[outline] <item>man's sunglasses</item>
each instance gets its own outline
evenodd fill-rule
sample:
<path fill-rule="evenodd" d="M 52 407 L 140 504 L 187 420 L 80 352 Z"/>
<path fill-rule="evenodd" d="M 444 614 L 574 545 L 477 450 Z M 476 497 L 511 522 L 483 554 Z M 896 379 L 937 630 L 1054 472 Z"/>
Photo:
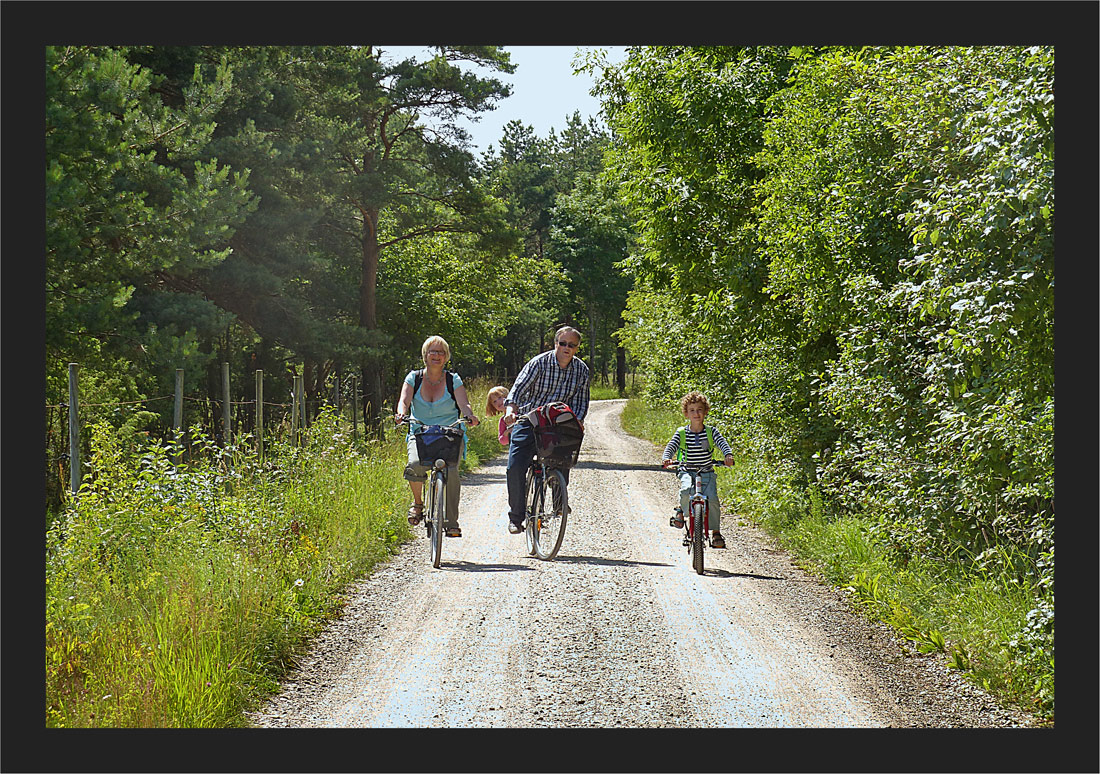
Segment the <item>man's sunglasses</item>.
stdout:
<path fill-rule="evenodd" d="M 565 346 L 570 348 L 575 349 L 579 346 L 579 342 L 558 341 L 557 343 L 562 346 Z"/>

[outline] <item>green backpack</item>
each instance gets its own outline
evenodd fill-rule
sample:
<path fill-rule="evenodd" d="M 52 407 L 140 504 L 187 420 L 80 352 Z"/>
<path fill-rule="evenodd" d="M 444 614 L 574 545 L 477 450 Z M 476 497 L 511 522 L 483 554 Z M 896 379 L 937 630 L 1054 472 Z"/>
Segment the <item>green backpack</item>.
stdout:
<path fill-rule="evenodd" d="M 679 428 L 679 445 L 677 451 L 677 462 L 682 461 L 684 454 L 684 450 L 686 447 L 686 432 L 690 426 L 686 425 Z M 709 454 L 713 455 L 714 442 L 713 431 L 710 425 L 704 425 L 707 435 L 708 446 L 707 450 Z"/>

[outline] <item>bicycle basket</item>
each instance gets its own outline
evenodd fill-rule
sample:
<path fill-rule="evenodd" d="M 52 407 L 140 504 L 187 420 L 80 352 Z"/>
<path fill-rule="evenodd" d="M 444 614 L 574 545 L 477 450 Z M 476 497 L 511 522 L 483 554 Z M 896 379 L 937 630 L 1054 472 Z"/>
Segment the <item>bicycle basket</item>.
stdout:
<path fill-rule="evenodd" d="M 549 467 L 572 467 L 577 462 L 583 437 L 583 430 L 576 418 L 571 416 L 567 419 L 559 419 L 553 424 L 534 424 L 534 432 L 536 444 L 536 453 L 540 462 Z"/>
<path fill-rule="evenodd" d="M 460 428 L 434 425 L 430 425 L 417 430 L 414 434 L 418 454 L 421 464 L 431 466 L 438 459 L 443 459 L 449 466 L 458 463 L 461 453 L 463 438 L 463 432 Z"/>

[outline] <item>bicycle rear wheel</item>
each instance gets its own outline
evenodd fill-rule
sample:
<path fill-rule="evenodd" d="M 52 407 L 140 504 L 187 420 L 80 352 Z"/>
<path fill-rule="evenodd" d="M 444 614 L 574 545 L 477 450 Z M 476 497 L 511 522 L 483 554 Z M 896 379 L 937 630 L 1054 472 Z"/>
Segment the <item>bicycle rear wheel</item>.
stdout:
<path fill-rule="evenodd" d="M 705 517 L 705 512 L 702 504 L 694 504 L 691 509 L 692 527 L 692 559 L 693 567 L 699 575 L 704 574 L 704 547 L 706 542 Z"/>
<path fill-rule="evenodd" d="M 525 536 L 528 556 L 536 556 L 536 520 L 535 515 L 543 510 L 543 503 L 545 499 L 545 477 L 533 467 L 528 470 L 526 482 L 525 497 Z"/>
<path fill-rule="evenodd" d="M 541 512 L 536 512 L 535 539 L 535 548 L 537 556 L 544 560 L 552 560 L 557 554 L 562 543 L 568 518 L 568 508 L 567 489 L 564 476 L 560 470 L 552 469 L 545 472 L 544 488 L 549 491 L 550 497 L 543 496 Z"/>
<path fill-rule="evenodd" d="M 445 502 L 443 477 L 441 472 L 437 470 L 432 473 L 429 484 L 431 501 L 429 510 L 428 527 L 428 533 L 430 541 L 430 551 L 432 567 L 439 568 L 441 561 L 441 551 L 444 529 L 443 530 Z"/>

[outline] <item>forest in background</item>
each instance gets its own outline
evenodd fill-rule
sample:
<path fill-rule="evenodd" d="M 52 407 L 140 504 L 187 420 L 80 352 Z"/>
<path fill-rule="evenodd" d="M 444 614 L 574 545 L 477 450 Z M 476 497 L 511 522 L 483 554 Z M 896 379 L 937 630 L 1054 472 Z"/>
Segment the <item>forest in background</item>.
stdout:
<path fill-rule="evenodd" d="M 265 374 L 265 400 L 288 404 L 294 375 L 303 375 L 307 402 L 316 411 L 339 379 L 345 394 L 356 376 L 366 425 L 377 430 L 409 369 L 420 366 L 420 345 L 428 335 L 444 334 L 455 356 L 450 366 L 465 376 L 511 378 L 532 354 L 547 349 L 554 327 L 568 322 L 585 332 L 584 357 L 602 381 L 624 379 L 624 353 L 613 339 L 630 281 L 613 267 L 627 255 L 630 230 L 624 210 L 599 177 L 608 136 L 595 120 L 563 115 L 564 130 L 542 139 L 518 120 L 507 125 L 499 142 L 476 160 L 454 119 L 486 110 L 510 92 L 491 74 L 512 72 L 507 52 L 495 47 L 448 47 L 430 61 L 391 61 L 375 47 L 146 47 L 48 47 L 46 51 L 46 404 L 66 403 L 68 363 L 80 364 L 81 401 L 91 408 L 84 425 L 104 417 L 129 433 L 162 437 L 170 422 L 170 403 L 119 412 L 117 405 L 172 394 L 176 368 L 184 369 L 186 395 L 210 395 L 205 426 L 219 434 L 212 408 L 221 396 L 221 363 L 229 363 L 233 398 L 250 395 L 255 370 Z M 54 421 L 47 454 L 58 457 L 64 428 Z"/>
<path fill-rule="evenodd" d="M 633 47 L 619 66 L 590 57 L 606 126 L 573 115 L 562 132 L 542 139 L 520 121 L 507 125 L 498 147 L 475 159 L 453 119 L 485 110 L 508 91 L 498 80 L 469 70 L 510 72 L 507 51 L 494 47 L 446 47 L 431 61 L 386 62 L 373 47 L 48 47 L 46 53 L 46 404 L 65 403 L 67 363 L 79 362 L 90 415 L 130 440 L 166 436 L 165 413 L 109 407 L 171 392 L 175 369 L 186 365 L 188 392 L 220 397 L 220 363 L 230 362 L 237 395 L 249 393 L 254 368 L 274 375 L 267 394 L 288 403 L 291 373 L 304 373 L 309 396 L 323 396 L 334 378 L 356 374 L 364 392 L 363 419 L 376 428 L 427 334 L 444 334 L 462 374 L 506 380 L 566 321 L 585 332 L 581 355 L 608 382 L 637 370 L 653 408 L 668 409 L 688 389 L 702 389 L 739 457 L 734 473 L 739 510 L 779 523 L 856 518 L 900 567 L 925 561 L 1025 587 L 1034 601 L 1002 649 L 1041 677 L 1036 700 L 1053 709 L 1054 609 L 1054 52 L 1052 47 Z"/>

